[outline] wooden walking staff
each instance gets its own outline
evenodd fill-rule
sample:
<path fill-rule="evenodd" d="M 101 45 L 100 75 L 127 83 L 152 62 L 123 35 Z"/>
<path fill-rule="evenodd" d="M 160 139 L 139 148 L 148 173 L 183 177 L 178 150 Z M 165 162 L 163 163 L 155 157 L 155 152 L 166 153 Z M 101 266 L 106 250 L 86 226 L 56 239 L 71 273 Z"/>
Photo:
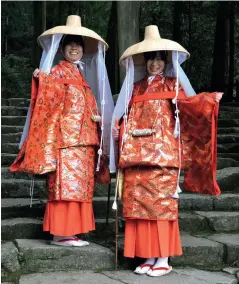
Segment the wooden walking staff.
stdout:
<path fill-rule="evenodd" d="M 117 270 L 118 264 L 118 194 L 119 176 L 119 170 L 118 170 L 116 178 L 115 198 L 115 200 L 112 208 L 115 210 L 115 270 Z M 116 148 L 115 154 L 115 158 L 116 164 L 118 164 L 119 156 L 119 140 L 116 140 L 115 143 L 115 150 Z M 115 126 L 119 131 L 119 120 L 116 120 L 115 122 Z"/>

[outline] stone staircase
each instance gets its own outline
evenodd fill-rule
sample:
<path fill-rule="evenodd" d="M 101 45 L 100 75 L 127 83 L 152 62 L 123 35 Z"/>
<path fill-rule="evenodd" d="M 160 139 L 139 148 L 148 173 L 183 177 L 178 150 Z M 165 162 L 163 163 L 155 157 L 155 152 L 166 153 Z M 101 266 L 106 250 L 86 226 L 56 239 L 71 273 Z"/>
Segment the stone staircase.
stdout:
<path fill-rule="evenodd" d="M 8 169 L 18 152 L 18 145 L 25 120 L 29 100 L 20 98 L 2 99 L 2 179 L 2 280 L 18 279 L 20 275 L 37 272 L 88 269 L 101 270 L 114 268 L 114 230 L 115 226 L 114 213 L 111 209 L 113 201 L 114 179 L 112 181 L 109 222 L 106 228 L 105 221 L 107 209 L 108 186 L 96 184 L 93 204 L 96 221 L 96 231 L 82 237 L 92 241 L 91 246 L 78 249 L 52 246 L 48 244 L 49 234 L 42 232 L 42 220 L 47 197 L 46 183 L 44 177 L 36 176 L 33 204 L 31 209 L 29 194 L 31 175 L 20 173 L 11 173 Z M 220 270 L 229 267 L 239 267 L 239 103 L 228 103 L 220 107 L 220 115 L 218 133 L 218 164 L 217 179 L 223 195 L 216 197 L 187 193 L 182 193 L 180 197 L 180 215 L 179 219 L 184 253 L 183 257 L 177 257 L 170 259 L 173 266 L 189 266 L 209 270 Z M 120 233 L 119 240 L 119 259 L 121 268 L 131 268 L 137 265 L 138 260 L 131 260 L 123 258 L 123 238 L 124 220 L 120 217 L 119 224 Z"/>

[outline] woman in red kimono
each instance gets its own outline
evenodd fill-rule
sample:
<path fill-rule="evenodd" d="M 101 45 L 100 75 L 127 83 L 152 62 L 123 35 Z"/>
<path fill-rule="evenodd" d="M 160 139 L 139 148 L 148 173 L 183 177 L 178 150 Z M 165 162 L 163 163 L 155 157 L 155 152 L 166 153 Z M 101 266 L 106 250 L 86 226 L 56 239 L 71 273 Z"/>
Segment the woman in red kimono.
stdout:
<path fill-rule="evenodd" d="M 48 201 L 45 212 L 43 226 L 43 231 L 49 231 L 53 236 L 52 244 L 64 246 L 84 246 L 90 244 L 74 235 L 86 233 L 95 229 L 95 224 L 92 204 L 95 182 L 96 150 L 100 145 L 100 156 L 102 147 L 98 135 L 98 124 L 104 125 L 101 118 L 104 114 L 104 110 L 100 109 L 101 115 L 99 113 L 95 96 L 78 67 L 82 65 L 81 59 L 84 52 L 97 52 L 98 41 L 106 46 L 105 42 L 94 32 L 81 27 L 79 16 L 68 16 L 67 25 L 62 27 L 57 27 L 45 32 L 41 37 L 53 35 L 51 47 L 57 42 L 61 42 L 58 49 L 63 56 L 61 61 L 54 68 L 49 68 L 49 58 L 54 58 L 54 49 L 50 50 L 43 58 L 42 70 L 36 69 L 33 74 L 34 78 L 33 82 L 29 132 L 19 154 L 10 169 L 12 171 L 21 171 L 36 174 L 43 174 L 47 175 L 48 195 Z M 105 96 L 104 92 L 103 97 L 109 105 L 109 109 L 113 110 L 113 103 L 111 95 Z M 90 45 L 88 39 L 95 40 L 94 44 Z M 57 36 L 54 42 L 55 33 Z M 47 68 L 50 71 L 48 75 Z"/>
<path fill-rule="evenodd" d="M 197 112 L 207 105 L 211 107 L 210 112 L 222 97 L 221 93 L 208 94 L 204 93 L 187 99 L 181 85 L 177 84 L 177 79 L 167 75 L 166 66 L 172 59 L 172 50 L 187 53 L 181 46 L 174 42 L 160 38 L 157 26 L 148 26 L 145 31 L 145 40 L 127 49 L 121 57 L 121 61 L 126 58 L 132 56 L 134 65 L 140 64 L 146 67 L 146 77 L 134 84 L 131 99 L 128 104 L 129 110 L 121 121 L 120 132 L 116 126 L 112 130 L 112 134 L 115 140 L 120 140 L 120 150 L 118 166 L 123 177 L 123 215 L 126 221 L 125 226 L 124 257 L 139 257 L 147 259 L 133 271 L 138 274 L 146 274 L 150 276 L 161 276 L 170 272 L 172 268 L 168 263 L 168 257 L 182 255 L 178 218 L 178 208 L 179 178 L 181 166 L 180 133 L 177 133 L 177 109 L 181 112 L 181 127 L 182 137 L 186 142 L 184 149 L 185 155 L 192 156 L 188 146 L 195 138 L 191 139 L 190 128 L 185 129 L 187 118 L 188 102 L 198 104 L 197 99 L 201 99 L 202 103 L 199 109 L 192 107 Z M 190 162 L 184 164 L 189 170 L 184 180 L 190 180 L 189 184 L 192 188 Z M 210 157 L 211 143 L 202 149 Z M 215 191 L 211 194 L 219 194 L 220 190 L 213 178 Z M 200 185 L 195 189 L 203 193 L 209 193 Z M 205 135 L 208 140 L 211 133 L 209 125 Z M 177 94 L 176 106 L 172 101 Z M 208 169 L 209 176 L 212 170 Z M 138 56 L 141 55 L 141 62 Z M 130 85 L 126 89 L 130 90 Z M 144 64 L 142 60 L 144 56 Z M 176 112 L 174 117 L 175 108 Z"/>

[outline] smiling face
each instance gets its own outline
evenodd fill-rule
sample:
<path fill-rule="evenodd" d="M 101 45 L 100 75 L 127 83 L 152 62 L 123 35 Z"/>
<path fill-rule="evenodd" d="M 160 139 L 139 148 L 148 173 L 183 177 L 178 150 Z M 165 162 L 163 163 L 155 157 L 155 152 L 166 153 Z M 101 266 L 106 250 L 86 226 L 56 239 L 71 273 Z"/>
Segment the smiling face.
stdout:
<path fill-rule="evenodd" d="M 65 59 L 71 62 L 74 62 L 79 60 L 82 56 L 84 52 L 84 41 L 82 36 L 76 35 L 66 35 L 65 37 L 64 35 L 61 45 L 63 54 L 64 54 Z"/>
<path fill-rule="evenodd" d="M 147 62 L 147 71 L 149 76 L 151 76 L 156 75 L 160 73 L 164 70 L 165 64 L 165 62 L 159 57 L 154 58 L 156 59 L 149 59 Z"/>
<path fill-rule="evenodd" d="M 145 59 L 146 63 L 147 72 L 149 76 L 157 75 L 163 71 L 164 71 L 165 65 L 166 64 L 167 52 L 163 51 L 157 51 L 153 52 L 148 52 L 144 54 Z"/>
<path fill-rule="evenodd" d="M 66 45 L 65 46 L 63 50 L 64 55 L 67 60 L 71 62 L 74 62 L 78 60 L 82 57 L 83 53 L 83 47 L 78 43 L 73 41 L 71 42 L 70 42 Z"/>

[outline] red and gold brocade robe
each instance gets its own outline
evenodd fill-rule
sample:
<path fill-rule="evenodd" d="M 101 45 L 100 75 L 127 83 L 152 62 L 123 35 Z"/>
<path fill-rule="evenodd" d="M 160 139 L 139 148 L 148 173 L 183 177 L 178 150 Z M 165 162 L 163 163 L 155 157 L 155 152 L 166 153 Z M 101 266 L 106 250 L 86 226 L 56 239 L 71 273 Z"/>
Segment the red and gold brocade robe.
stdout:
<path fill-rule="evenodd" d="M 135 84 L 126 129 L 126 137 L 120 157 L 119 162 L 119 168 L 124 169 L 123 214 L 125 218 L 129 218 L 157 220 L 176 220 L 178 217 L 178 199 L 173 197 L 176 191 L 180 163 L 179 162 L 179 139 L 174 137 L 175 118 L 174 117 L 174 107 L 171 99 L 175 97 L 175 78 L 169 77 L 165 78 L 157 75 L 149 86 L 146 78 L 140 81 Z M 181 90 L 178 102 L 180 113 L 181 134 L 182 142 L 182 166 L 184 169 L 184 188 L 195 192 L 220 195 L 220 190 L 216 182 L 216 123 L 218 112 L 218 105 L 214 100 L 214 94 L 202 93 L 194 97 L 186 98 L 185 94 Z M 156 129 L 155 134 L 149 136 L 133 137 L 129 132 L 135 129 L 146 129 Z"/>
<path fill-rule="evenodd" d="M 66 61 L 61 61 L 58 65 L 53 68 L 50 75 L 40 73 L 38 82 L 33 80 L 32 88 L 31 109 L 31 117 L 29 131 L 28 135 L 16 159 L 10 169 L 12 171 L 19 171 L 36 174 L 47 174 L 48 178 L 49 196 L 49 200 L 62 200 L 92 202 L 94 188 L 95 160 L 95 148 L 99 145 L 99 141 L 96 124 L 91 118 L 92 114 L 98 114 L 97 106 L 95 98 L 90 88 L 77 68 L 77 67 Z"/>

